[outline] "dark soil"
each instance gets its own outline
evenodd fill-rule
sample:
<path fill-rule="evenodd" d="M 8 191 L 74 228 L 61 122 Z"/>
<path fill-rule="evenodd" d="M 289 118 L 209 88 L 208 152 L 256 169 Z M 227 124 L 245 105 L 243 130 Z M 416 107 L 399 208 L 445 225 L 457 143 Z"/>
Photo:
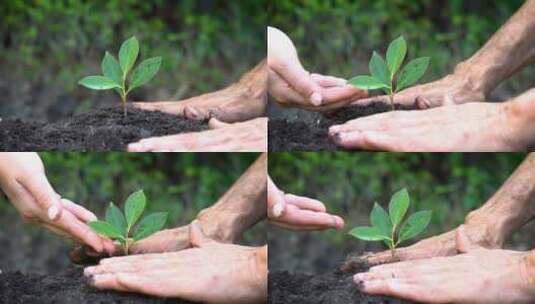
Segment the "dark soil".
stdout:
<path fill-rule="evenodd" d="M 274 118 L 269 120 L 268 139 L 268 150 L 271 152 L 296 151 L 332 151 L 340 149 L 335 144 L 328 136 L 328 130 L 330 126 L 343 123 L 349 120 L 374 114 L 391 111 L 391 106 L 380 102 L 376 102 L 364 107 L 355 106 L 338 111 L 335 115 L 323 116 L 313 122 L 293 121 L 283 118 Z M 402 110 L 415 109 L 412 107 L 400 106 L 398 104 L 395 109 Z"/>
<path fill-rule="evenodd" d="M 124 119 L 121 107 L 104 108 L 74 116 L 66 121 L 50 124 L 38 122 L 29 122 L 18 119 L 5 119 L 0 122 L 0 151 L 48 151 L 52 150 L 67 151 L 96 151 L 125 150 L 127 145 L 146 137 L 169 135 L 186 132 L 204 130 L 207 123 L 188 120 L 177 116 L 159 112 L 145 111 L 133 108 L 128 108 L 128 116 Z"/>
<path fill-rule="evenodd" d="M 286 271 L 269 272 L 268 295 L 268 304 L 274 304 L 290 303 L 295 304 L 388 304 L 393 304 L 412 303 L 402 300 L 380 296 L 372 296 L 361 293 L 358 287 L 353 281 L 353 274 L 359 272 L 365 271 L 369 268 L 360 262 L 358 265 L 352 265 L 352 269 L 348 272 L 344 272 L 337 270 L 319 275 L 312 275 L 299 273 L 293 274 Z"/>
<path fill-rule="evenodd" d="M 124 293 L 109 291 L 100 291 L 87 285 L 82 274 L 82 268 L 76 268 L 72 267 L 59 274 L 53 276 L 33 274 L 23 274 L 19 272 L 11 272 L 0 274 L 0 303 L 21 304 L 32 303 L 91 304 L 140 303 L 167 303 L 192 304 L 193 302 L 184 301 L 172 299 L 166 299 L 144 296 L 132 293 Z"/>

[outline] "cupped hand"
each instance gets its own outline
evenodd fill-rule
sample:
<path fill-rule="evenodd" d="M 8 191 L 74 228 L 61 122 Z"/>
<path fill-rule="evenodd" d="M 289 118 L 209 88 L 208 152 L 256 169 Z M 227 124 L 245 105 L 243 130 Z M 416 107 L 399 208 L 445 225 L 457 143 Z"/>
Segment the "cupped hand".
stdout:
<path fill-rule="evenodd" d="M 112 289 L 120 291 L 137 292 L 155 296 L 178 298 L 206 303 L 262 303 L 266 300 L 267 286 L 267 247 L 258 248 L 218 243 L 204 236 L 199 226 L 195 222 L 191 224 L 189 237 L 193 248 L 171 253 L 148 254 L 109 258 L 100 261 L 99 266 L 85 268 L 84 274 L 89 280 L 91 285 L 99 289 Z"/>
<path fill-rule="evenodd" d="M 327 213 L 326 208 L 322 202 L 306 197 L 289 194 L 285 194 L 277 188 L 268 176 L 268 216 L 270 223 L 287 229 L 298 230 L 321 230 L 333 228 L 334 229 L 342 229 L 345 223 L 341 217 Z"/>
<path fill-rule="evenodd" d="M 473 87 L 471 82 L 463 75 L 450 74 L 442 79 L 432 82 L 412 87 L 395 94 L 394 103 L 407 106 L 414 106 L 420 109 L 424 109 L 441 106 L 460 104 L 471 102 L 485 102 L 485 95 L 482 90 Z M 389 103 L 389 96 L 377 96 L 364 99 L 356 99 L 350 104 L 364 106 L 373 102 L 380 102 Z"/>
<path fill-rule="evenodd" d="M 535 267 L 533 253 L 528 253 L 497 249 L 484 249 L 473 245 L 465 234 L 463 225 L 456 232 L 457 249 L 461 254 L 450 257 L 439 257 L 414 261 L 408 261 L 371 267 L 368 272 L 355 274 L 354 281 L 362 291 L 370 294 L 387 295 L 424 303 L 532 303 L 535 299 Z"/>
<path fill-rule="evenodd" d="M 73 239 L 78 242 L 89 246 L 97 252 L 112 251 L 114 247 L 110 240 L 99 236 L 90 229 L 87 223 L 97 219 L 93 213 L 81 206 L 61 197 L 51 186 L 46 176 L 43 164 L 37 153 L 0 153 L 0 184 L 9 201 L 18 211 L 25 221 L 38 224 L 57 234 Z"/>
<path fill-rule="evenodd" d="M 281 31 L 273 27 L 268 27 L 268 90 L 277 102 L 284 106 L 298 107 L 314 111 L 328 111 L 345 106 L 356 99 L 367 97 L 367 92 L 348 85 L 346 80 L 340 78 L 318 74 L 312 74 L 304 69 L 298 57 L 296 49 L 289 37 Z"/>
<path fill-rule="evenodd" d="M 263 152 L 267 151 L 267 118 L 262 117 L 243 122 L 230 124 L 222 122 L 214 118 L 210 119 L 209 124 L 210 130 L 159 137 L 154 137 L 141 140 L 128 146 L 128 152 L 212 152 Z"/>
<path fill-rule="evenodd" d="M 396 111 L 378 114 L 352 120 L 340 125 L 330 126 L 329 133 L 337 145 L 350 149 L 422 152 L 475 151 L 516 151 L 520 149 L 525 149 L 526 144 L 522 134 L 526 133 L 521 114 L 516 105 L 510 102 L 503 103 L 469 103 L 425 110 L 403 111 Z"/>

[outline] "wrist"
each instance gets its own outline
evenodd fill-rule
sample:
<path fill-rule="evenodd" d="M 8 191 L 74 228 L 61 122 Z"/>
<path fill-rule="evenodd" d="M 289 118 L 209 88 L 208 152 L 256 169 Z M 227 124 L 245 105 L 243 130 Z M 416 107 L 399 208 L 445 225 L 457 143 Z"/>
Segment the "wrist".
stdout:
<path fill-rule="evenodd" d="M 488 84 L 486 80 L 485 72 L 480 66 L 482 65 L 472 64 L 469 59 L 456 65 L 452 74 L 450 74 L 450 77 L 456 78 L 463 88 L 465 90 L 472 93 L 473 96 L 481 96 L 481 99 L 486 100 L 492 89 Z"/>
<path fill-rule="evenodd" d="M 267 283 L 268 279 L 267 277 L 268 269 L 267 262 L 268 256 L 267 258 L 268 252 L 267 245 L 253 249 L 253 256 L 252 260 L 251 273 L 253 276 L 251 281 L 253 289 L 259 291 L 259 295 L 263 295 L 258 298 L 265 299 L 267 295 Z"/>
<path fill-rule="evenodd" d="M 238 236 L 236 232 L 236 226 L 234 220 L 235 216 L 224 210 L 218 211 L 216 207 L 213 206 L 208 208 L 201 210 L 197 216 L 197 220 L 198 220 L 203 231 L 208 237 L 217 241 L 225 243 L 234 243 Z"/>
<path fill-rule="evenodd" d="M 510 145 L 516 150 L 520 150 L 531 149 L 535 147 L 535 89 L 533 89 L 507 102 L 502 103 L 503 111 L 506 115 L 507 123 L 512 134 L 509 136 L 511 141 Z"/>
<path fill-rule="evenodd" d="M 520 277 L 523 281 L 525 286 L 526 292 L 530 293 L 531 295 L 535 296 L 535 250 L 532 250 L 523 255 L 520 264 Z"/>
<path fill-rule="evenodd" d="M 483 207 L 471 212 L 466 216 L 464 224 L 467 230 L 470 234 L 470 238 L 480 245 L 487 248 L 501 248 L 510 233 L 510 229 L 508 229 L 508 222 L 505 217 L 495 214 L 491 211 L 488 211 Z"/>

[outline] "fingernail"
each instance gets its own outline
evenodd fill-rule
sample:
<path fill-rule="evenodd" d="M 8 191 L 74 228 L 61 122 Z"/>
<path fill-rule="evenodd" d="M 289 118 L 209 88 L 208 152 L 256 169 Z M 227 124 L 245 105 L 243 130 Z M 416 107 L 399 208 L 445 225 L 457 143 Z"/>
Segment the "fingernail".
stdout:
<path fill-rule="evenodd" d="M 318 92 L 314 92 L 310 97 L 311 103 L 316 106 L 317 106 L 321 105 L 322 101 L 322 97 L 320 93 Z"/>
<path fill-rule="evenodd" d="M 337 143 L 341 143 L 343 139 L 343 133 L 339 132 L 336 132 L 333 136 L 334 141 Z"/>
<path fill-rule="evenodd" d="M 279 217 L 282 215 L 284 207 L 283 204 L 277 203 L 279 204 L 276 204 L 273 208 L 273 215 L 278 218 Z"/>
<path fill-rule="evenodd" d="M 96 267 L 92 266 L 90 267 L 86 267 L 84 270 L 84 276 L 92 276 L 94 272 L 95 268 Z"/>
<path fill-rule="evenodd" d="M 188 118 L 189 118 L 193 120 L 197 120 L 199 117 L 200 116 L 198 112 L 195 108 L 189 107 L 187 107 L 187 114 Z"/>
<path fill-rule="evenodd" d="M 87 284 L 92 285 L 93 285 L 95 281 L 94 282 L 94 278 L 93 275 L 88 275 L 90 276 L 84 276 L 83 279 Z"/>
<path fill-rule="evenodd" d="M 338 130 L 339 132 L 340 126 L 338 125 L 334 125 L 330 127 L 329 130 L 330 135 L 332 135 L 336 133 Z"/>
<path fill-rule="evenodd" d="M 48 216 L 50 220 L 55 220 L 58 215 L 59 211 L 59 210 L 56 205 L 52 205 L 48 210 Z"/>

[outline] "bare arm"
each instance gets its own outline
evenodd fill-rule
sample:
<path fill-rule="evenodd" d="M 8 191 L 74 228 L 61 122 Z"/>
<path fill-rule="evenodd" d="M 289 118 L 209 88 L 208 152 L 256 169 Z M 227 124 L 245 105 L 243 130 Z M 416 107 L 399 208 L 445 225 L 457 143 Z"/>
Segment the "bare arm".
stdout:
<path fill-rule="evenodd" d="M 232 242 L 239 238 L 244 231 L 266 217 L 267 183 L 267 154 L 263 153 L 217 202 L 217 203 L 201 212 L 198 217 L 199 221 L 208 225 L 202 227 L 204 232 L 217 240 L 228 242 Z"/>

